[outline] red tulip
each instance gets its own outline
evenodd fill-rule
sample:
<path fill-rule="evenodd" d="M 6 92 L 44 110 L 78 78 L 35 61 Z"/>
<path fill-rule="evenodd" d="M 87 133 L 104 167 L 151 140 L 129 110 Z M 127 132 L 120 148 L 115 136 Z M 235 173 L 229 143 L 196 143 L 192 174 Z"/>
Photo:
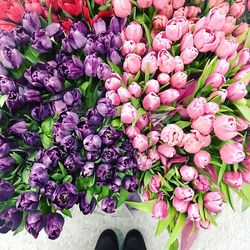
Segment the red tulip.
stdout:
<path fill-rule="evenodd" d="M 66 12 L 70 15 L 73 16 L 77 16 L 81 14 L 82 12 L 82 1 L 80 0 L 70 0 L 72 1 L 66 0 L 58 0 L 58 4 L 61 9 Z"/>

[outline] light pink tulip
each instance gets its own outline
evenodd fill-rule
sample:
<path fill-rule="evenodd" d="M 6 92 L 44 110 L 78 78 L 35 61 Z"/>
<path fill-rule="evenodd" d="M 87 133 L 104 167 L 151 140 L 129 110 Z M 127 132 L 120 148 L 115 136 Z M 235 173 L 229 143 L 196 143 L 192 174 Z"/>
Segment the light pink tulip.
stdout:
<path fill-rule="evenodd" d="M 247 155 L 244 160 L 243 162 L 242 160 L 242 164 L 245 168 L 250 170 L 250 155 Z M 248 150 L 247 150 L 248 152 L 250 151 Z"/>
<path fill-rule="evenodd" d="M 113 9 L 115 14 L 117 17 L 124 18 L 128 16 L 129 15 L 130 15 L 132 7 L 130 0 L 112 0 Z"/>
<path fill-rule="evenodd" d="M 157 149 L 159 153 L 168 158 L 170 158 L 174 157 L 174 156 L 176 153 L 176 151 L 174 147 L 170 146 L 167 144 L 163 144 L 159 146 L 158 147 Z"/>
<path fill-rule="evenodd" d="M 124 82 L 124 83 L 128 84 L 128 81 L 130 81 L 134 79 L 135 75 L 127 72 L 124 72 L 122 78 L 122 79 Z"/>
<path fill-rule="evenodd" d="M 133 140 L 133 147 L 139 151 L 140 153 L 145 151 L 147 150 L 149 146 L 148 144 L 148 140 L 146 136 L 142 134 L 138 134 Z"/>
<path fill-rule="evenodd" d="M 125 56 L 129 54 L 135 53 L 136 51 L 137 46 L 135 42 L 131 40 L 127 41 L 126 40 L 123 44 L 123 45 L 121 49 L 122 55 Z"/>
<path fill-rule="evenodd" d="M 154 15 L 153 22 L 153 29 L 156 31 L 161 31 L 165 30 L 165 29 L 167 22 L 168 21 L 166 16 L 164 15 L 156 15 L 155 17 Z"/>
<path fill-rule="evenodd" d="M 140 97 L 142 93 L 142 89 L 140 85 L 138 83 L 134 82 L 133 82 L 129 85 L 128 90 L 132 96 L 136 97 L 134 98 L 138 98 Z"/>
<path fill-rule="evenodd" d="M 228 185 L 233 188 L 235 188 L 239 190 L 241 189 L 243 185 L 243 181 L 242 176 L 240 172 L 228 171 L 229 172 L 225 172 L 223 176 L 223 181 Z"/>
<path fill-rule="evenodd" d="M 204 148 L 208 147 L 211 143 L 211 135 L 208 135 L 204 136 L 197 131 L 195 130 L 192 130 L 197 132 L 195 133 L 199 133 L 199 135 L 201 138 L 201 142 L 202 148 Z"/>
<path fill-rule="evenodd" d="M 178 199 L 175 197 L 174 196 L 172 203 L 173 201 L 173 205 L 176 210 L 177 211 L 181 213 L 186 213 L 188 209 L 188 207 L 190 203 L 189 201 L 182 200 Z"/>
<path fill-rule="evenodd" d="M 171 80 L 170 80 L 172 87 L 177 88 L 184 88 L 186 86 L 187 82 L 187 77 L 188 77 L 186 73 L 182 72 L 178 71 L 180 72 L 177 72 L 171 76 Z"/>
<path fill-rule="evenodd" d="M 215 51 L 215 52 L 218 56 L 218 57 L 222 58 L 226 58 L 230 56 L 236 51 L 238 47 L 238 43 L 233 38 L 230 40 L 228 40 L 224 38 L 222 38 L 218 46 Z"/>
<path fill-rule="evenodd" d="M 184 69 L 184 63 L 181 57 L 180 56 L 176 56 L 174 57 L 175 63 L 175 72 L 183 71 Z"/>
<path fill-rule="evenodd" d="M 196 21 L 196 19 L 199 13 L 200 15 L 201 11 L 201 8 L 196 6 L 185 6 L 185 10 L 187 18 L 189 18 L 189 20 L 194 17 L 194 21 Z"/>
<path fill-rule="evenodd" d="M 141 56 L 142 56 L 146 53 L 147 49 L 146 48 L 146 44 L 144 43 L 137 43 L 136 46 L 136 53 Z"/>
<path fill-rule="evenodd" d="M 139 155 L 137 152 L 136 156 L 136 160 L 137 160 L 138 167 L 141 171 L 145 171 L 149 170 L 152 166 L 152 160 L 150 159 L 145 155 L 143 155 L 139 153 Z"/>
<path fill-rule="evenodd" d="M 149 123 L 149 119 L 148 114 L 143 114 L 145 115 L 140 116 L 138 120 L 137 121 L 135 126 L 139 128 L 141 131 L 148 126 Z"/>
<path fill-rule="evenodd" d="M 223 30 L 223 29 L 225 25 L 226 20 L 226 16 L 219 7 L 213 7 L 209 12 L 205 20 L 205 24 L 208 28 L 209 27 L 215 31 L 219 31 Z"/>
<path fill-rule="evenodd" d="M 160 73 L 157 77 L 158 82 L 162 85 L 166 85 L 169 84 L 170 80 L 170 76 L 168 74 L 164 73 Z"/>
<path fill-rule="evenodd" d="M 153 5 L 156 9 L 160 10 L 166 7 L 167 3 L 166 1 L 157 0 L 153 0 Z"/>
<path fill-rule="evenodd" d="M 211 158 L 211 157 L 210 153 L 204 150 L 200 150 L 199 152 L 195 153 L 194 157 L 194 161 L 195 165 L 199 168 L 204 168 L 208 165 L 209 165 Z"/>
<path fill-rule="evenodd" d="M 105 86 L 106 90 L 112 90 L 117 91 L 119 87 L 120 88 L 121 87 L 121 83 L 122 79 L 118 74 L 112 74 L 112 76 L 105 81 Z"/>
<path fill-rule="evenodd" d="M 150 195 L 148 191 L 145 190 L 147 189 L 143 189 L 143 191 L 142 196 L 144 201 L 149 201 L 150 199 Z"/>
<path fill-rule="evenodd" d="M 180 170 L 181 177 L 183 181 L 188 182 L 195 180 L 198 176 L 198 171 L 193 167 L 186 165 L 185 165 L 181 167 Z"/>
<path fill-rule="evenodd" d="M 194 47 L 189 47 L 191 48 L 187 48 L 182 51 L 180 55 L 180 56 L 182 59 L 184 64 L 186 65 L 192 63 L 198 55 L 199 54 L 198 50 Z"/>
<path fill-rule="evenodd" d="M 210 102 L 206 103 L 204 107 L 205 107 L 205 114 L 209 114 L 214 115 L 218 112 L 219 112 L 219 105 L 217 103 L 213 102 Z"/>
<path fill-rule="evenodd" d="M 208 192 L 204 197 L 203 199 L 205 208 L 210 212 L 217 213 L 222 211 L 222 209 L 223 203 L 221 194 L 218 192 Z"/>
<path fill-rule="evenodd" d="M 169 88 L 171 89 L 168 89 L 160 93 L 160 100 L 163 105 L 167 106 L 174 102 L 175 101 L 180 97 L 180 93 L 175 89 Z"/>
<path fill-rule="evenodd" d="M 131 96 L 130 92 L 125 88 L 124 87 L 120 87 L 117 91 L 119 97 L 121 102 L 124 103 L 128 102 L 130 100 Z"/>
<path fill-rule="evenodd" d="M 182 51 L 185 49 L 194 47 L 194 39 L 193 34 L 189 33 L 186 33 L 182 38 L 180 45 L 181 52 Z"/>
<path fill-rule="evenodd" d="M 243 0 L 238 0 L 234 1 L 230 7 L 229 14 L 237 18 L 238 19 L 244 14 L 246 7 L 245 1 Z"/>
<path fill-rule="evenodd" d="M 160 155 L 157 150 L 149 149 L 147 152 L 148 157 L 152 160 L 153 163 L 156 163 L 159 159 L 160 161 Z"/>
<path fill-rule="evenodd" d="M 165 49 L 163 49 L 159 51 L 157 60 L 157 64 L 161 72 L 169 74 L 170 73 L 174 71 L 175 67 L 175 62 L 174 57 Z"/>
<path fill-rule="evenodd" d="M 155 37 L 153 41 L 153 47 L 154 51 L 158 52 L 162 49 L 165 49 L 169 50 L 171 47 L 172 42 L 168 39 L 167 39 L 164 31 L 160 32 L 155 36 Z"/>
<path fill-rule="evenodd" d="M 201 192 L 207 192 L 209 190 L 210 186 L 209 180 L 206 176 L 202 175 L 198 175 L 198 176 L 193 182 L 193 187 L 197 190 Z"/>
<path fill-rule="evenodd" d="M 227 163 L 228 164 L 233 164 L 238 163 L 243 161 L 245 157 L 244 148 L 243 150 L 243 145 L 239 143 L 235 143 L 233 144 L 225 144 L 221 147 L 219 153 L 220 151 L 220 156 L 223 162 Z"/>
<path fill-rule="evenodd" d="M 193 221 L 197 222 L 201 220 L 200 211 L 199 204 L 195 203 L 194 204 L 190 204 L 188 208 L 188 218 L 192 221 Z"/>
<path fill-rule="evenodd" d="M 236 127 L 237 125 L 237 131 L 243 131 L 247 130 L 249 126 L 249 122 L 243 118 L 237 118 L 237 122 Z"/>
<path fill-rule="evenodd" d="M 227 90 L 228 92 L 227 98 L 232 101 L 238 101 L 242 99 L 247 95 L 247 91 L 246 86 L 244 83 L 239 82 L 235 82 L 228 86 Z"/>
<path fill-rule="evenodd" d="M 182 140 L 184 136 L 184 133 L 182 129 L 178 126 L 174 124 L 169 124 L 163 128 L 161 132 L 161 140 L 166 143 L 170 146 L 175 146 L 179 144 Z"/>
<path fill-rule="evenodd" d="M 141 67 L 141 71 L 145 73 L 147 68 L 148 66 L 149 68 L 150 75 L 151 74 L 155 73 L 155 72 L 157 69 L 158 68 L 157 63 L 156 53 L 154 52 L 150 52 L 146 54 L 147 55 L 143 57 Z"/>
<path fill-rule="evenodd" d="M 187 111 L 190 118 L 194 120 L 198 118 L 200 116 L 204 115 L 205 112 L 205 108 L 204 107 L 206 102 L 207 102 L 205 98 L 201 97 L 200 98 L 196 98 L 192 100 L 192 101 L 187 107 Z"/>
<path fill-rule="evenodd" d="M 220 73 L 218 74 L 224 75 L 226 74 L 229 68 L 229 62 L 227 60 L 223 59 L 219 59 L 216 67 L 215 73 Z"/>
<path fill-rule="evenodd" d="M 139 55 L 133 54 L 128 54 L 125 59 L 125 60 L 123 64 L 123 69 L 127 72 L 134 74 L 135 74 L 140 70 L 141 66 L 141 57 Z"/>
<path fill-rule="evenodd" d="M 250 68 L 247 67 L 249 66 L 245 66 L 242 70 L 238 71 L 238 72 L 234 77 L 235 81 L 239 81 L 240 82 L 243 77 L 244 77 L 250 72 Z M 247 86 L 250 82 L 250 78 L 248 80 L 246 79 L 245 83 Z"/>
<path fill-rule="evenodd" d="M 140 130 L 136 127 L 131 125 L 127 127 L 125 131 L 126 135 L 132 140 L 139 134 L 140 134 Z"/>
<path fill-rule="evenodd" d="M 177 199 L 182 200 L 188 201 L 192 201 L 194 197 L 194 192 L 192 188 L 188 187 L 176 187 L 174 191 L 174 194 Z"/>
<path fill-rule="evenodd" d="M 151 6 L 153 2 L 153 0 L 137 0 L 137 3 L 140 8 L 147 8 Z"/>
<path fill-rule="evenodd" d="M 212 97 L 214 98 L 218 96 L 220 96 L 220 103 L 224 103 L 228 94 L 227 90 L 225 89 L 221 89 L 219 90 L 214 92 L 210 94 L 211 99 Z"/>
<path fill-rule="evenodd" d="M 159 220 L 164 220 L 168 215 L 168 210 L 167 203 L 161 200 L 159 201 L 158 201 L 153 205 L 152 210 L 152 217 Z"/>
<path fill-rule="evenodd" d="M 234 31 L 233 34 L 236 38 L 237 37 L 244 33 L 248 28 L 248 24 L 246 23 L 240 23 Z"/>
<path fill-rule="evenodd" d="M 135 109 L 131 103 L 127 103 L 123 104 L 123 105 L 121 109 L 121 120 L 123 123 L 130 124 L 138 117 L 138 113 L 136 109 Z"/>
<path fill-rule="evenodd" d="M 250 58 L 250 50 L 249 48 L 245 48 L 240 51 L 239 64 L 243 65 L 242 66 L 248 63 L 248 62 Z"/>
<path fill-rule="evenodd" d="M 159 108 L 160 104 L 160 97 L 158 97 L 156 93 L 152 92 L 151 92 L 145 96 L 142 103 L 143 104 L 143 108 L 146 110 L 150 111 L 154 111 Z"/>
<path fill-rule="evenodd" d="M 203 115 L 205 116 L 201 116 L 195 120 L 193 120 L 191 127 L 196 130 L 200 132 L 201 134 L 206 135 L 210 134 L 212 132 L 213 128 L 213 122 L 215 119 L 214 115 Z"/>
<path fill-rule="evenodd" d="M 149 141 L 149 145 L 151 146 L 155 146 L 158 142 L 160 138 L 160 136 L 159 132 L 155 131 L 150 131 L 147 135 Z"/>
<path fill-rule="evenodd" d="M 105 97 L 106 95 L 106 98 L 110 99 L 113 105 L 115 106 L 119 106 L 120 104 L 120 99 L 118 95 L 114 90 L 109 90 L 111 91 L 107 91 Z"/>
<path fill-rule="evenodd" d="M 145 94 L 150 94 L 148 93 L 153 92 L 157 94 L 158 94 L 160 90 L 160 86 L 158 81 L 154 79 L 152 79 L 148 81 L 147 80 L 146 85 Z"/>
<path fill-rule="evenodd" d="M 178 9 L 184 6 L 185 2 L 185 0 L 177 0 L 173 1 L 173 7 L 174 9 Z"/>
<path fill-rule="evenodd" d="M 231 16 L 227 16 L 226 18 L 226 22 L 224 28 L 225 36 L 227 36 L 231 34 L 232 34 L 232 33 L 234 30 L 236 26 L 235 23 L 236 25 L 236 18 L 235 18 Z"/>
<path fill-rule="evenodd" d="M 209 6 L 214 7 L 214 6 L 218 6 L 220 4 L 224 2 L 224 0 L 209 0 L 208 2 Z"/>
<path fill-rule="evenodd" d="M 152 193 L 156 193 L 156 194 L 158 193 L 161 186 L 161 181 L 159 175 L 155 174 L 154 174 L 151 179 L 149 183 L 149 188 Z"/>
<path fill-rule="evenodd" d="M 126 40 L 131 40 L 135 42 L 135 43 L 139 43 L 141 41 L 143 33 L 142 28 L 140 24 L 138 22 L 134 21 L 135 22 L 131 22 L 125 29 L 124 33 Z"/>
<path fill-rule="evenodd" d="M 226 82 L 226 80 L 224 76 L 218 73 L 214 73 L 208 77 L 206 81 L 206 85 L 210 85 L 214 88 L 218 88 Z"/>
<path fill-rule="evenodd" d="M 194 154 L 200 151 L 202 147 L 202 138 L 198 131 L 197 132 L 193 131 L 192 133 L 189 133 L 185 135 L 182 142 L 184 146 L 185 151 L 191 154 Z"/>
<path fill-rule="evenodd" d="M 172 1 L 166 1 L 166 6 L 163 8 L 159 10 L 159 14 L 161 15 L 165 15 L 169 20 L 173 15 L 173 10 Z"/>
<path fill-rule="evenodd" d="M 187 8 L 183 7 L 179 8 L 178 9 L 174 11 L 173 16 L 173 17 L 177 18 L 178 17 L 187 17 L 187 12 L 188 12 Z"/>
<path fill-rule="evenodd" d="M 237 132 L 236 121 L 234 117 L 232 116 L 224 115 L 222 115 L 218 117 L 217 116 L 213 124 L 214 130 L 215 135 L 221 140 L 230 140 L 238 134 Z"/>

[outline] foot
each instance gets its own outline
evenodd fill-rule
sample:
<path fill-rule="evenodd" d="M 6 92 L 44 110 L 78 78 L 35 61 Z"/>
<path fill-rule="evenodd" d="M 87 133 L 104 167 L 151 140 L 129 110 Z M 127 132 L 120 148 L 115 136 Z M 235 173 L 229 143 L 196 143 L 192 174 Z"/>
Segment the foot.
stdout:
<path fill-rule="evenodd" d="M 140 232 L 134 229 L 130 231 L 129 231 L 127 235 L 126 236 L 124 244 L 124 250 L 146 250 L 146 246 L 143 237 Z"/>
<path fill-rule="evenodd" d="M 118 240 L 116 235 L 114 231 L 109 229 L 104 231 L 103 231 L 101 235 L 100 235 L 96 245 L 95 250 L 119 250 Z"/>

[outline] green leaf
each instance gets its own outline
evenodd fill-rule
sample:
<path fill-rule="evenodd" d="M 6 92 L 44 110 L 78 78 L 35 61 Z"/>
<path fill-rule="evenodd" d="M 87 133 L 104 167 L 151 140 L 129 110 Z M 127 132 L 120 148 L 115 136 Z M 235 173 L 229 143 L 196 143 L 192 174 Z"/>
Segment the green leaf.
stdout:
<path fill-rule="evenodd" d="M 223 193 L 226 200 L 230 205 L 234 212 L 236 211 L 235 208 L 231 194 L 229 187 L 223 182 L 221 182 L 220 185 L 222 193 Z"/>
<path fill-rule="evenodd" d="M 27 60 L 33 64 L 36 64 L 39 60 L 39 52 L 32 48 L 33 47 L 29 47 L 25 50 L 24 55 Z"/>
<path fill-rule="evenodd" d="M 69 182 L 70 184 L 73 180 L 73 179 L 71 175 L 68 175 L 64 177 L 63 181 L 64 183 Z"/>
<path fill-rule="evenodd" d="M 63 177 L 66 177 L 67 175 L 67 171 L 64 166 L 61 162 L 58 162 L 58 164 L 59 166 Z"/>
<path fill-rule="evenodd" d="M 242 193 L 244 194 L 248 201 L 250 201 L 250 184 L 244 184 L 241 190 Z"/>
<path fill-rule="evenodd" d="M 40 133 L 41 142 L 44 148 L 47 149 L 51 147 L 52 145 L 53 147 L 53 140 L 45 134 L 43 132 L 41 135 Z"/>
<path fill-rule="evenodd" d="M 161 187 L 164 187 L 166 190 L 171 192 L 172 190 L 173 192 L 173 189 L 165 178 L 159 173 L 158 174 L 160 178 L 161 181 L 161 185 L 162 183 Z"/>
<path fill-rule="evenodd" d="M 155 111 L 158 112 L 162 112 L 171 111 L 175 110 L 175 107 L 168 106 L 164 106 L 162 105 Z"/>
<path fill-rule="evenodd" d="M 30 171 L 32 171 L 28 168 L 25 168 L 22 173 L 22 182 L 26 184 L 29 184 L 28 180 L 29 180 Z"/>
<path fill-rule="evenodd" d="M 21 223 L 17 229 L 13 232 L 13 236 L 14 236 L 21 232 L 21 230 L 22 232 L 25 226 L 26 216 L 27 218 L 28 214 L 27 212 L 23 212 L 23 215 Z"/>
<path fill-rule="evenodd" d="M 20 155 L 15 152 L 11 153 L 10 156 L 14 159 L 17 164 L 21 164 L 25 161 L 24 160 Z"/>
<path fill-rule="evenodd" d="M 166 177 L 166 179 L 169 180 L 173 177 L 176 173 L 175 169 L 171 169 L 167 172 Z"/>
<path fill-rule="evenodd" d="M 0 93 L 0 107 L 1 109 L 4 105 L 8 97 L 8 95 L 1 95 Z"/>
<path fill-rule="evenodd" d="M 149 171 L 147 171 L 145 175 L 143 180 L 144 184 L 144 187 L 147 187 L 151 179 L 153 174 Z"/>
<path fill-rule="evenodd" d="M 176 125 L 183 129 L 190 126 L 192 122 L 186 121 L 178 121 L 177 120 Z"/>
<path fill-rule="evenodd" d="M 145 31 L 147 40 L 147 43 L 151 48 L 153 40 L 148 27 L 145 23 L 142 23 L 142 25 Z"/>
<path fill-rule="evenodd" d="M 53 133 L 53 126 L 54 122 L 52 117 L 50 116 L 48 117 L 42 122 L 41 127 L 43 133 L 49 137 L 52 137 Z"/>
<path fill-rule="evenodd" d="M 137 109 L 140 107 L 140 100 L 139 99 L 132 96 L 130 100 L 132 105 Z"/>
<path fill-rule="evenodd" d="M 72 214 L 71 214 L 70 210 L 66 209 L 63 209 L 61 212 L 66 216 L 72 218 Z"/>
<path fill-rule="evenodd" d="M 135 202 L 127 201 L 126 204 L 143 212 L 150 213 L 152 212 L 152 208 L 155 202 L 156 202 L 156 198 L 155 200 L 146 201 L 142 202 Z"/>
<path fill-rule="evenodd" d="M 250 206 L 250 201 L 243 199 L 242 202 L 242 212 L 246 211 Z"/>
<path fill-rule="evenodd" d="M 220 168 L 218 176 L 218 183 L 217 181 L 218 185 L 220 183 L 225 172 L 227 167 L 227 164 L 223 162 Z"/>
<path fill-rule="evenodd" d="M 78 177 L 76 180 L 76 185 L 78 190 L 81 191 L 86 190 L 94 185 L 95 181 L 95 177 L 93 175 L 92 177 L 82 178 L 83 177 Z"/>
<path fill-rule="evenodd" d="M 91 81 L 87 81 L 89 82 L 85 82 L 79 87 L 84 97 L 85 95 L 86 97 L 87 90 L 90 85 L 91 85 Z"/>
<path fill-rule="evenodd" d="M 241 104 L 237 102 L 233 102 L 233 103 L 244 117 L 249 123 L 250 121 L 250 108 L 245 105 Z"/>
<path fill-rule="evenodd" d="M 203 202 L 203 194 L 201 193 L 199 193 L 198 198 L 198 202 L 200 210 L 200 214 L 203 221 L 204 223 L 206 221 L 205 216 Z"/>
<path fill-rule="evenodd" d="M 50 23 L 51 25 L 53 21 L 52 20 L 52 4 L 50 4 L 48 14 L 48 26 Z"/>
<path fill-rule="evenodd" d="M 117 204 L 117 208 L 121 206 L 126 200 L 129 194 L 129 192 L 123 188 L 121 188 L 120 193 L 119 199 Z"/>
<path fill-rule="evenodd" d="M 250 48 L 250 28 L 248 28 L 248 30 L 245 42 L 244 47 L 245 48 Z"/>
<path fill-rule="evenodd" d="M 179 248 L 179 243 L 177 238 L 172 245 L 171 243 L 170 247 L 169 245 L 169 250 L 178 250 Z"/>
<path fill-rule="evenodd" d="M 64 177 L 62 174 L 56 173 L 52 175 L 51 174 L 51 178 L 56 181 L 59 181 L 63 179 Z"/>
<path fill-rule="evenodd" d="M 187 217 L 186 214 L 184 214 L 180 213 L 178 217 L 177 221 L 173 230 L 171 234 L 169 239 L 168 240 L 167 245 L 168 247 L 176 241 L 176 240 L 179 236 L 183 227 L 184 227 L 185 222 Z"/>
<path fill-rule="evenodd" d="M 146 66 L 145 77 L 145 83 L 147 83 L 149 79 L 150 73 L 150 65 L 148 62 Z"/>
<path fill-rule="evenodd" d="M 112 62 L 110 61 L 108 61 L 109 66 L 111 67 L 112 71 L 116 73 L 120 76 L 122 76 L 122 73 L 119 67 Z"/>
<path fill-rule="evenodd" d="M 16 199 L 12 199 L 14 198 L 10 199 L 9 200 L 5 202 L 1 202 L 0 205 L 0 212 L 4 210 L 9 207 L 14 206 L 16 203 Z"/>

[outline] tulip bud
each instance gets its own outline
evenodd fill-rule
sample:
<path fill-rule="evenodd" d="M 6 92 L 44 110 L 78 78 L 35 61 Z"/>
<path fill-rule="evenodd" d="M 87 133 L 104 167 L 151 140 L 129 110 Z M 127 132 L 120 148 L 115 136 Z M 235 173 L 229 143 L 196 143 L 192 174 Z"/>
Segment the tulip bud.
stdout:
<path fill-rule="evenodd" d="M 121 120 L 123 123 L 130 124 L 138 117 L 138 113 L 136 109 L 130 104 L 132 103 L 127 103 L 123 104 L 123 105 L 121 109 Z"/>
<path fill-rule="evenodd" d="M 140 85 L 138 83 L 134 82 L 133 82 L 129 85 L 128 90 L 132 96 L 136 97 L 134 98 L 138 98 L 140 97 L 142 93 L 142 89 Z"/>
<path fill-rule="evenodd" d="M 124 87 L 120 87 L 117 91 L 119 98 L 122 103 L 125 103 L 129 101 L 131 97 L 131 95 L 129 91 L 125 88 Z"/>
<path fill-rule="evenodd" d="M 112 76 L 105 81 L 105 86 L 106 90 L 112 90 L 117 91 L 121 86 L 121 80 L 122 80 L 120 76 L 116 74 L 113 74 Z"/>
<path fill-rule="evenodd" d="M 198 177 L 198 172 L 195 168 L 185 165 L 181 167 L 180 170 L 181 177 L 183 181 L 188 182 L 192 181 Z"/>
<path fill-rule="evenodd" d="M 232 144 L 224 144 L 220 149 L 220 156 L 223 162 L 227 163 L 228 164 L 235 164 L 243 161 L 245 157 L 244 148 L 243 150 L 243 145 L 239 143 L 236 143 Z"/>
<path fill-rule="evenodd" d="M 152 217 L 156 219 L 163 220 L 168 216 L 168 213 L 167 206 L 166 202 L 165 202 L 161 200 L 162 201 L 158 201 L 153 205 L 152 210 Z"/>
<path fill-rule="evenodd" d="M 190 118 L 195 120 L 196 119 L 200 116 L 204 115 L 204 106 L 206 102 L 206 99 L 202 97 L 198 98 L 193 99 L 191 103 L 187 106 L 187 110 L 188 114 L 190 117 Z"/>
<path fill-rule="evenodd" d="M 167 17 L 164 15 L 156 15 L 155 17 L 154 15 L 153 22 L 153 29 L 156 31 L 161 31 L 165 29 L 167 21 Z"/>
<path fill-rule="evenodd" d="M 168 74 L 164 73 L 160 73 L 157 77 L 158 82 L 162 85 L 167 85 L 170 81 L 170 76 Z"/>
<path fill-rule="evenodd" d="M 176 151 L 174 147 L 172 146 L 167 145 L 169 144 L 163 144 L 159 146 L 158 147 L 157 149 L 160 154 L 168 158 L 170 158 L 174 157 L 174 156 L 176 153 Z"/>
<path fill-rule="evenodd" d="M 196 203 L 194 204 L 190 204 L 188 208 L 188 216 L 191 221 L 195 221 L 197 222 L 201 220 L 200 211 L 199 205 Z"/>
<path fill-rule="evenodd" d="M 131 14 L 132 5 L 130 1 L 128 0 L 121 1 L 119 0 L 112 0 L 112 4 L 114 11 L 114 12 L 117 17 L 124 18 Z"/>
<path fill-rule="evenodd" d="M 146 136 L 141 134 L 138 134 L 133 140 L 133 147 L 139 151 L 139 152 L 143 152 L 147 150 L 148 148 L 148 140 Z"/>
<path fill-rule="evenodd" d="M 125 41 L 123 44 L 122 48 L 121 49 L 122 55 L 125 56 L 129 54 L 132 54 L 136 52 L 136 43 L 134 41 L 130 40 L 129 41 Z"/>
<path fill-rule="evenodd" d="M 202 150 L 201 150 L 197 153 L 195 153 L 194 157 L 194 161 L 195 165 L 199 168 L 205 168 L 210 162 L 211 156 L 209 152 Z"/>
<path fill-rule="evenodd" d="M 172 87 L 177 88 L 184 88 L 186 86 L 187 82 L 187 74 L 183 72 L 179 72 L 181 71 L 177 72 L 171 76 L 171 80 L 170 80 Z"/>
<path fill-rule="evenodd" d="M 198 50 L 194 47 L 189 47 L 191 48 L 186 48 L 181 52 L 180 56 L 182 59 L 184 64 L 186 65 L 192 63 L 198 55 L 199 54 Z"/>
<path fill-rule="evenodd" d="M 205 114 L 209 114 L 214 115 L 218 112 L 219 112 L 219 105 L 217 103 L 213 102 L 210 102 L 206 103 L 204 107 L 205 109 Z"/>
<path fill-rule="evenodd" d="M 125 59 L 123 66 L 124 70 L 129 73 L 135 74 L 140 70 L 141 66 L 141 57 L 135 54 L 128 54 Z"/>
<path fill-rule="evenodd" d="M 139 56 L 143 56 L 146 52 L 147 51 L 145 43 L 137 43 L 136 46 L 136 52 Z"/>
<path fill-rule="evenodd" d="M 176 56 L 174 57 L 175 63 L 175 72 L 183 71 L 184 69 L 184 63 L 181 57 L 180 56 Z"/>
<path fill-rule="evenodd" d="M 125 132 L 128 137 L 133 140 L 139 133 L 140 135 L 140 131 L 139 128 L 135 127 L 134 127 L 130 125 L 130 126 L 127 127 Z"/>
<path fill-rule="evenodd" d="M 149 142 L 150 146 L 155 146 L 158 142 L 160 138 L 160 134 L 156 131 L 150 131 L 147 135 Z"/>
<path fill-rule="evenodd" d="M 206 81 L 207 86 L 209 84 L 214 88 L 218 88 L 226 82 L 226 80 L 224 76 L 218 73 L 214 73 L 208 77 Z"/>
<path fill-rule="evenodd" d="M 200 117 L 193 121 L 191 127 L 194 129 L 198 131 L 203 135 L 208 135 L 212 132 L 213 128 L 213 123 L 215 119 L 216 118 L 212 115 L 203 115 L 205 116 L 200 116 Z"/>
<path fill-rule="evenodd" d="M 203 199 L 205 208 L 210 212 L 217 213 L 222 211 L 222 207 L 223 203 L 221 194 L 217 192 L 209 192 L 207 193 L 206 193 Z"/>
<path fill-rule="evenodd" d="M 143 100 L 143 107 L 145 110 L 154 111 L 158 108 L 159 108 L 160 104 L 160 99 L 157 95 L 156 93 L 152 92 L 151 92 L 145 96 Z"/>
<path fill-rule="evenodd" d="M 105 97 L 109 99 L 110 101 L 111 99 L 112 105 L 117 106 L 121 105 L 120 104 L 120 100 L 119 95 L 113 90 L 109 90 L 111 91 L 107 91 L 105 95 Z"/>
<path fill-rule="evenodd" d="M 180 199 L 177 199 L 176 197 L 174 197 L 172 203 L 173 201 L 173 205 L 176 210 L 177 211 L 181 213 L 186 213 L 188 209 L 190 203 L 191 202 Z"/>
<path fill-rule="evenodd" d="M 168 89 L 160 93 L 160 100 L 163 105 L 167 106 L 169 105 L 178 99 L 180 95 L 180 93 L 175 89 L 169 88 L 171 89 Z"/>
<path fill-rule="evenodd" d="M 135 42 L 135 43 L 139 43 L 142 37 L 143 33 L 141 25 L 137 22 L 133 21 L 135 22 L 132 22 L 125 28 L 124 33 L 126 40 L 131 40 Z"/>
<path fill-rule="evenodd" d="M 145 114 L 143 115 L 138 119 L 136 123 L 136 127 L 138 127 L 141 131 L 148 126 L 149 122 L 149 119 L 148 114 Z"/>
<path fill-rule="evenodd" d="M 203 175 L 198 175 L 197 180 L 196 178 L 193 182 L 193 187 L 197 190 L 203 192 L 207 192 L 209 190 L 210 186 L 210 185 L 209 181 L 207 177 Z"/>
<path fill-rule="evenodd" d="M 247 91 L 246 86 L 244 83 L 238 82 L 234 82 L 236 83 L 232 83 L 227 89 L 228 93 L 227 98 L 232 101 L 238 101 L 242 99 L 247 95 Z"/>
<path fill-rule="evenodd" d="M 233 188 L 235 188 L 239 190 L 242 188 L 243 182 L 242 176 L 240 172 L 228 171 L 229 172 L 225 172 L 223 176 L 223 181 L 228 185 Z"/>
<path fill-rule="evenodd" d="M 148 81 L 147 80 L 146 85 L 145 94 L 150 94 L 148 93 L 153 92 L 157 94 L 158 94 L 160 90 L 160 86 L 158 81 L 153 79 Z"/>
<path fill-rule="evenodd" d="M 149 69 L 149 73 L 152 74 L 156 72 L 154 71 L 156 71 L 158 67 L 157 63 L 156 54 L 155 52 L 150 52 L 146 54 L 147 55 L 143 57 L 141 65 L 141 70 L 144 74 L 146 72 L 147 68 Z"/>

